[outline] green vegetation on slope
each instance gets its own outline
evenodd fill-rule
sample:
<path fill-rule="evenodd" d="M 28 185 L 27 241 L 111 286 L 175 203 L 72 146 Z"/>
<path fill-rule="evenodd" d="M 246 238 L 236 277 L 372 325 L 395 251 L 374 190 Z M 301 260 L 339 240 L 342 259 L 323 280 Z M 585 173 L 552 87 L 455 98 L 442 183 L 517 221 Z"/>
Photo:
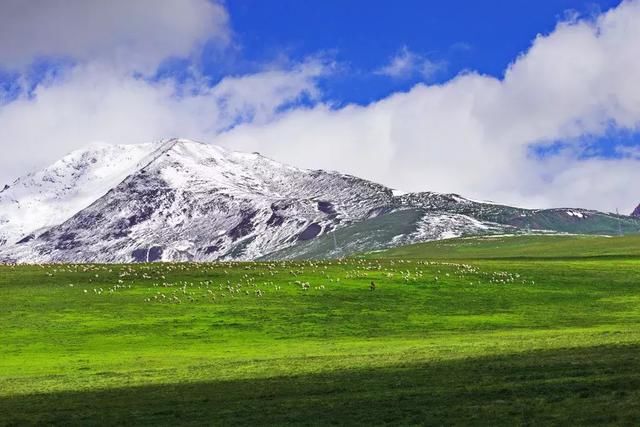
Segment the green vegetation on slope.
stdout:
<path fill-rule="evenodd" d="M 424 214 L 424 210 L 416 209 L 404 209 L 382 215 L 325 233 L 309 241 L 299 242 L 292 246 L 266 255 L 264 258 L 269 260 L 280 259 L 323 259 L 343 257 L 362 252 L 374 248 L 387 247 L 395 236 L 412 234 L 416 229 L 416 224 Z"/>
<path fill-rule="evenodd" d="M 639 255 L 635 241 L 640 232 L 640 218 L 600 213 L 595 211 L 575 212 L 565 209 L 527 210 L 498 205 L 462 204 L 451 202 L 450 206 L 440 206 L 441 211 L 436 209 L 407 208 L 394 210 L 323 233 L 315 239 L 298 242 L 291 246 L 263 256 L 266 260 L 289 259 L 307 260 L 312 259 L 327 259 L 352 256 L 365 252 L 384 249 L 418 240 L 437 239 L 447 232 L 472 239 L 480 234 L 487 236 L 493 235 L 514 234 L 522 236 L 524 240 L 514 246 L 534 244 L 530 251 L 542 249 L 537 241 L 528 236 L 529 230 L 539 233 L 550 233 L 554 232 L 575 234 L 585 238 L 591 236 L 601 239 L 606 235 L 628 234 L 631 240 L 615 240 L 610 246 L 615 253 Z M 570 244 L 563 250 L 576 256 L 583 256 L 584 242 L 588 245 L 596 241 L 582 241 L 575 245 Z M 475 227 L 472 218 L 487 222 L 484 229 Z M 448 256 L 448 251 L 438 250 L 432 251 L 439 259 Z M 597 244 L 591 250 L 598 254 L 606 244 Z M 511 256 L 510 247 L 504 247 L 504 256 Z M 501 256 L 490 252 L 489 257 Z M 492 245 L 485 248 L 493 251 Z M 427 227 L 425 221 L 432 221 Z M 568 236 L 557 234 L 564 239 Z M 459 243 L 453 240 L 454 247 Z M 574 253 L 575 248 L 581 250 Z"/>
<path fill-rule="evenodd" d="M 640 235 L 617 236 L 613 237 L 605 236 L 577 235 L 510 235 L 506 236 L 484 236 L 464 238 L 458 238 L 414 244 L 371 253 L 365 256 L 377 258 L 412 259 L 420 258 L 429 259 L 488 259 L 533 258 L 545 259 L 558 258 L 614 257 L 640 257 Z"/>
<path fill-rule="evenodd" d="M 583 424 L 637 424 L 640 419 L 640 258 L 600 258 L 552 260 L 532 259 L 457 261 L 444 260 L 358 259 L 332 261 L 211 264 L 0 266 L 0 320 L 2 324 L 0 368 L 0 424 L 215 424 L 451 424 L 502 425 L 546 423 Z"/>

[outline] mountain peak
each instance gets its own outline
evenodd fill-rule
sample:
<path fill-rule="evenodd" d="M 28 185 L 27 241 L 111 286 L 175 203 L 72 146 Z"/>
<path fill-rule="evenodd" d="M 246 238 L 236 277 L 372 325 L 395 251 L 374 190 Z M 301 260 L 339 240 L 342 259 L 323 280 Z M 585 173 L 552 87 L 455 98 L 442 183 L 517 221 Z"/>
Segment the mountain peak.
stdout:
<path fill-rule="evenodd" d="M 402 194 L 379 184 L 346 174 L 298 168 L 277 162 L 257 153 L 246 153 L 183 138 L 170 138 L 147 144 L 129 145 L 96 144 L 73 152 L 41 171 L 24 176 L 0 192 L 0 260 L 17 260 L 23 262 L 118 262 L 169 260 L 255 259 L 263 257 L 338 256 L 414 242 L 474 234 L 513 233 L 538 229 L 576 233 L 584 232 L 605 234 L 619 231 L 621 218 L 574 209 L 530 210 L 470 200 L 457 195 L 428 192 Z M 640 206 L 636 218 L 624 218 L 622 226 L 629 233 L 640 229 Z"/>
<path fill-rule="evenodd" d="M 640 218 L 640 203 L 634 210 L 631 214 L 630 216 L 635 217 L 636 217 Z"/>

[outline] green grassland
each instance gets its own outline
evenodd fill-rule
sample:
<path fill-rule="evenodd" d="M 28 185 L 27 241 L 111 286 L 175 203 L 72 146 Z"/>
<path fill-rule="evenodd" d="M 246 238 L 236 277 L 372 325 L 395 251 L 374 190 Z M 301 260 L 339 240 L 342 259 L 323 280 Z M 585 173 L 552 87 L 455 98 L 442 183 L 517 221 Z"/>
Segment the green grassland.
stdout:
<path fill-rule="evenodd" d="M 456 238 L 408 245 L 378 252 L 373 252 L 365 256 L 373 258 L 402 259 L 490 259 L 553 259 L 600 258 L 604 257 L 621 258 L 627 257 L 631 258 L 640 257 L 640 234 L 621 236 L 575 235 L 524 235 L 488 236 L 465 238 Z"/>
<path fill-rule="evenodd" d="M 638 425 L 640 418 L 640 259 L 633 238 L 525 237 L 462 239 L 396 249 L 364 258 L 328 261 L 188 264 L 1 266 L 0 274 L 0 425 L 48 424 L 71 425 L 123 424 L 296 425 L 341 424 L 444 425 L 585 424 Z"/>

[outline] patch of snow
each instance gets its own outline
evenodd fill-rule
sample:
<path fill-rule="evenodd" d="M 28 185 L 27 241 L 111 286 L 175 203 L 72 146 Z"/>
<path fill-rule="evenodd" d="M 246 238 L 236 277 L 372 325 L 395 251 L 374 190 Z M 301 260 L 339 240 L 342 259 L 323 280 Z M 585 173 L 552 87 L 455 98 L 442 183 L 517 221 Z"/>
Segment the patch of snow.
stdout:
<path fill-rule="evenodd" d="M 579 218 L 583 218 L 586 216 L 582 213 L 577 211 L 571 211 L 569 210 L 565 212 L 570 216 L 573 216 Z"/>

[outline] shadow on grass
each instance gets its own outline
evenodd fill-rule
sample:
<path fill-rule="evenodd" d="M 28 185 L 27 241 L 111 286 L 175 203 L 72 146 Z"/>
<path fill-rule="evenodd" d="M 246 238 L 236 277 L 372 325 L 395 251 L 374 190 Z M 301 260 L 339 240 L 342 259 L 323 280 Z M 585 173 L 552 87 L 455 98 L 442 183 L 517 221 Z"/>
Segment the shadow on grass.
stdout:
<path fill-rule="evenodd" d="M 427 363 L 371 369 L 321 373 L 301 376 L 150 386 L 82 392 L 68 392 L 0 398 L 0 424 L 11 425 L 37 424 L 84 425 L 125 424 L 144 425 L 205 424 L 209 425 L 364 424 L 371 425 L 450 424 L 479 425 L 565 424 L 577 425 L 593 424 L 638 425 L 640 420 L 640 345 L 592 347 Z"/>

